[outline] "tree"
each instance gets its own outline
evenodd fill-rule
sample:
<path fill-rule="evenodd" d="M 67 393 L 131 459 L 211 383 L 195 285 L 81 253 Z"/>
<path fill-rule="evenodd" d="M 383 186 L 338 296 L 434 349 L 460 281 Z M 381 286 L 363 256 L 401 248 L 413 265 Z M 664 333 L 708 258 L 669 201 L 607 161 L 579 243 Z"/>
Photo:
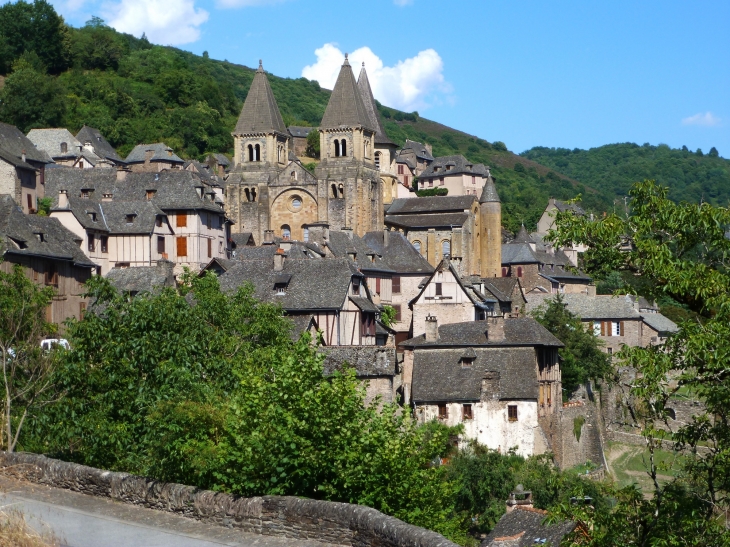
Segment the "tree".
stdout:
<path fill-rule="evenodd" d="M 306 142 L 307 144 L 305 153 L 308 157 L 315 158 L 320 158 L 320 137 L 319 133 L 316 129 L 312 129 L 307 136 Z"/>
<path fill-rule="evenodd" d="M 7 123 L 15 125 L 24 133 L 35 127 L 56 127 L 61 125 L 66 107 L 64 93 L 62 88 L 55 79 L 37 70 L 28 64 L 21 58 L 14 66 L 14 72 L 6 78 L 5 85 L 0 92 L 0 118 Z"/>
<path fill-rule="evenodd" d="M 56 385 L 53 378 L 55 363 L 55 353 L 43 351 L 39 344 L 43 338 L 54 330 L 54 326 L 45 321 L 45 309 L 50 305 L 54 290 L 49 287 L 40 287 L 25 276 L 20 265 L 15 265 L 10 273 L 0 272 L 0 356 L 3 386 L 1 444 L 8 452 L 14 452 L 28 414 L 47 402 Z"/>
<path fill-rule="evenodd" d="M 644 500 L 633 492 L 622 492 L 617 508 L 608 515 L 588 514 L 578 515 L 586 524 L 584 532 L 591 545 L 627 544 L 638 545 L 725 545 L 730 543 L 730 535 L 719 527 L 716 516 L 730 509 L 730 423 L 726 418 L 730 400 L 730 375 L 726 356 L 730 354 L 730 275 L 727 266 L 730 244 L 724 233 L 730 223 L 730 209 L 705 203 L 674 203 L 668 199 L 668 189 L 645 180 L 631 189 L 631 211 L 627 218 L 610 215 L 598 221 L 557 212 L 556 229 L 547 234 L 550 240 L 561 246 L 574 243 L 588 245 L 585 264 L 598 271 L 606 268 L 625 270 L 648 279 L 663 293 L 697 313 L 703 320 L 683 322 L 679 333 L 671 337 L 663 347 L 626 347 L 617 355 L 623 364 L 634 367 L 639 373 L 631 388 L 631 410 L 641 425 L 649 453 L 647 468 L 654 487 L 652 500 Z M 654 454 L 663 439 L 671 438 L 683 456 L 682 472 L 679 478 L 664 484 L 659 481 Z M 688 390 L 705 405 L 688 423 L 673 427 L 669 410 L 671 397 L 680 389 Z M 633 247 L 629 252 L 619 251 L 620 244 L 628 237 Z"/>
<path fill-rule="evenodd" d="M 587 329 L 578 317 L 568 311 L 561 294 L 557 294 L 555 298 L 548 300 L 532 313 L 535 319 L 566 345 L 559 350 L 564 398 L 568 398 L 576 388 L 590 380 L 600 379 L 608 376 L 612 370 L 610 357 L 601 350 L 603 343 L 594 335 L 591 324 Z"/>
<path fill-rule="evenodd" d="M 719 153 L 717 149 L 713 146 L 710 150 L 708 154 L 709 158 L 710 157 L 716 158 L 719 157 Z"/>

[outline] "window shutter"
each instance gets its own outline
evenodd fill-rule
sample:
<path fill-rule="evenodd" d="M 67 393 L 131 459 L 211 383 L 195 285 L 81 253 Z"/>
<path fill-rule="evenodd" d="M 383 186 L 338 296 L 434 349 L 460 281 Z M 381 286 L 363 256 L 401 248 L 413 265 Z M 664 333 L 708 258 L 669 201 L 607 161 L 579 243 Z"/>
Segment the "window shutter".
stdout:
<path fill-rule="evenodd" d="M 394 320 L 398 322 L 401 321 L 401 306 L 402 305 L 398 304 L 393 305 L 393 306 L 396 312 Z"/>
<path fill-rule="evenodd" d="M 605 321 L 601 321 L 601 336 L 606 336 L 606 323 Z"/>
<path fill-rule="evenodd" d="M 208 258 L 211 258 L 212 256 L 212 241 L 211 239 L 207 239 L 207 254 Z"/>
<path fill-rule="evenodd" d="M 187 215 L 184 213 L 178 213 L 176 216 L 176 226 L 179 227 L 187 227 Z"/>
<path fill-rule="evenodd" d="M 620 321 L 619 328 L 619 334 L 620 336 L 624 336 L 624 321 Z"/>
<path fill-rule="evenodd" d="M 164 236 L 158 236 L 157 241 L 157 248 L 158 254 L 162 254 L 165 253 L 165 240 Z"/>
<path fill-rule="evenodd" d="M 177 256 L 180 257 L 187 257 L 187 238 L 183 237 L 178 237 L 177 240 Z"/>
<path fill-rule="evenodd" d="M 392 293 L 397 294 L 401 293 L 400 283 L 401 279 L 400 276 L 393 276 L 392 281 Z"/>

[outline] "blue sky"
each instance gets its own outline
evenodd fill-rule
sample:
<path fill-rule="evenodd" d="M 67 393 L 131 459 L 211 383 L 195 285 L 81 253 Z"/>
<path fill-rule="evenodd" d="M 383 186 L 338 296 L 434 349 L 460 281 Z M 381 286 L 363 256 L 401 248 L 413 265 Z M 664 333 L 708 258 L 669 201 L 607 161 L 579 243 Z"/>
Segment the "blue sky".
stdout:
<path fill-rule="evenodd" d="M 313 0 L 55 0 L 55 6 L 71 24 L 78 25 L 97 14 L 118 29 L 140 35 L 144 31 L 151 40 L 253 67 L 261 57 L 268 72 L 294 78 L 306 75 L 330 86 L 345 51 L 356 64 L 365 61 L 376 98 L 389 106 L 418 111 L 424 116 L 491 141 L 501 140 L 518 153 L 533 146 L 587 148 L 615 142 L 662 143 L 707 152 L 714 145 L 723 157 L 730 157 L 730 1 L 641 1 L 582 2 L 379 0 L 364 2 Z"/>

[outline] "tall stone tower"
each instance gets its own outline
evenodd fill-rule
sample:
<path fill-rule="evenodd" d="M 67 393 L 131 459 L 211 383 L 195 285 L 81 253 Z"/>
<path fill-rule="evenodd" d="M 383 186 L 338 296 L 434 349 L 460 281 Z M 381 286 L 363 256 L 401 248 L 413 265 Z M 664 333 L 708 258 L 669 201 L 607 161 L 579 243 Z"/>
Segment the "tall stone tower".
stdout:
<path fill-rule="evenodd" d="M 352 228 L 355 233 L 362 236 L 365 232 L 383 229 L 383 195 L 380 177 L 375 165 L 375 145 L 376 129 L 366 108 L 346 55 L 319 128 L 321 161 L 317 167 L 319 219 L 327 221 L 332 229 Z"/>
<path fill-rule="evenodd" d="M 397 196 L 397 175 L 395 169 L 395 154 L 398 146 L 388 138 L 383 128 L 365 68 L 365 64 L 363 62 L 357 83 L 366 110 L 371 120 L 371 124 L 375 129 L 375 152 L 374 159 L 375 167 L 379 171 L 383 193 L 383 203 L 390 204 Z"/>
<path fill-rule="evenodd" d="M 482 278 L 501 277 L 501 247 L 502 243 L 501 230 L 501 202 L 491 175 L 488 176 L 479 201 L 480 217 L 480 274 Z"/>

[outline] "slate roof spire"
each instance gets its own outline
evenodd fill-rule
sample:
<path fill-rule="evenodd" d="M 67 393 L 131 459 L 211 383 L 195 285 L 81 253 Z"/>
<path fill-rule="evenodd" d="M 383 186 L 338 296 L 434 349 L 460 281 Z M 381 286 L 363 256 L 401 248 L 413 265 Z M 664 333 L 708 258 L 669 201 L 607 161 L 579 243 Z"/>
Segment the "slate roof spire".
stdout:
<path fill-rule="evenodd" d="M 370 118 L 370 125 L 376 130 L 375 140 L 376 144 L 395 144 L 387 136 L 383 128 L 369 81 L 365 68 L 365 64 L 363 61 L 357 84 L 366 110 Z"/>
<path fill-rule="evenodd" d="M 521 227 L 512 243 L 518 244 L 519 243 L 533 243 L 533 241 L 525 227 L 522 223 Z"/>
<path fill-rule="evenodd" d="M 501 202 L 491 175 L 488 175 L 480 198 L 479 203 L 497 202 Z"/>
<path fill-rule="evenodd" d="M 342 66 L 321 123 L 321 128 L 333 128 L 343 126 L 363 126 L 374 131 L 373 123 L 365 106 L 346 53 L 344 62 Z"/>
<path fill-rule="evenodd" d="M 274 96 L 260 60 L 250 88 L 233 134 L 278 132 L 286 135 L 287 131 Z"/>

